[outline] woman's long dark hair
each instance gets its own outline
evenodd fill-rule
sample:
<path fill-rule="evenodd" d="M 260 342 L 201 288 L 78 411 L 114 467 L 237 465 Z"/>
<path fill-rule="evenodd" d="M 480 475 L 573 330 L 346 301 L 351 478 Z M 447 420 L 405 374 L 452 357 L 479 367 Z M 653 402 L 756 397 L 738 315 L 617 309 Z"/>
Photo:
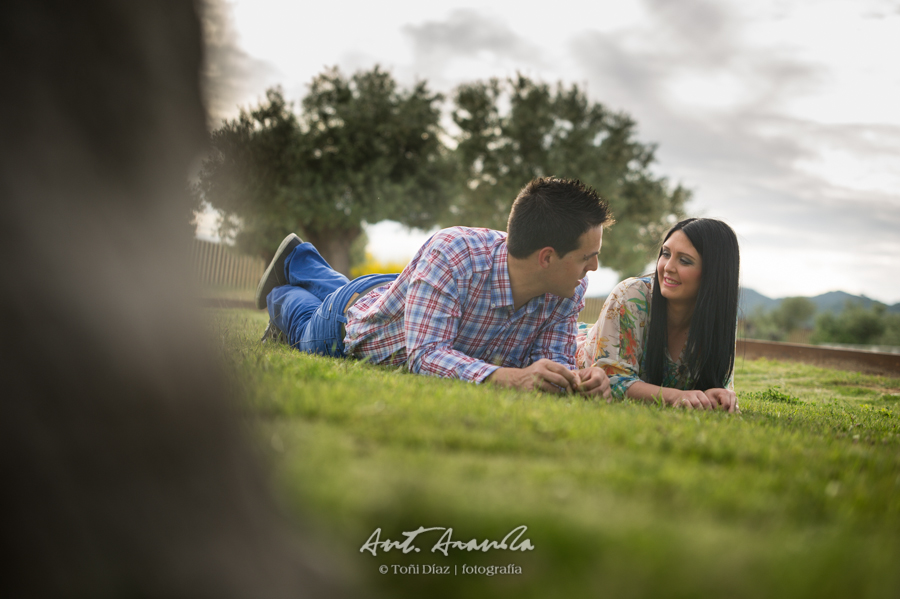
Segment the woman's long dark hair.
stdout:
<path fill-rule="evenodd" d="M 663 243 L 676 231 L 681 230 L 688 238 L 702 258 L 702 269 L 700 285 L 684 353 L 686 363 L 692 378 L 692 389 L 723 388 L 733 372 L 739 288 L 739 248 L 735 233 L 728 225 L 718 220 L 689 218 L 678 223 L 666 234 Z M 662 385 L 665 371 L 665 351 L 667 347 L 667 300 L 661 293 L 658 270 L 654 268 L 650 317 L 645 365 L 647 380 L 650 384 Z"/>

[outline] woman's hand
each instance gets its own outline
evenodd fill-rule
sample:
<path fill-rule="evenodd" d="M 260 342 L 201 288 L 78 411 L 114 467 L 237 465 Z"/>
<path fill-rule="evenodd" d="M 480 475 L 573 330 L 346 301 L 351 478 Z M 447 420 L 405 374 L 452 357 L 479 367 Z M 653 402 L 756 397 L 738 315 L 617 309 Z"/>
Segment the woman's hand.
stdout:
<path fill-rule="evenodd" d="M 737 403 L 737 399 L 735 393 L 726 389 L 720 388 L 709 389 L 704 392 L 698 390 L 686 391 L 670 390 L 676 392 L 671 394 L 675 400 L 671 405 L 678 407 L 715 410 L 720 408 L 730 413 L 740 412 Z"/>
<path fill-rule="evenodd" d="M 670 406 L 694 409 L 702 409 L 713 410 L 719 405 L 703 392 L 698 390 L 680 390 L 672 388 L 663 388 L 663 398 Z"/>
<path fill-rule="evenodd" d="M 654 403 L 659 401 L 660 396 L 666 405 L 694 409 L 714 409 L 718 405 L 702 391 L 696 390 L 681 390 L 674 388 L 657 386 L 641 381 L 637 381 L 630 385 L 626 392 L 626 396 L 632 398 Z"/>
<path fill-rule="evenodd" d="M 683 390 L 667 387 L 661 387 L 638 381 L 629 386 L 625 396 L 650 402 L 658 401 L 660 395 L 665 404 L 674 407 L 714 410 L 720 408 L 731 413 L 740 413 L 734 392 L 720 388 L 710 389 L 706 391 L 694 390 Z"/>
<path fill-rule="evenodd" d="M 580 384 L 575 387 L 575 391 L 586 396 L 593 395 L 599 395 L 611 401 L 610 381 L 604 370 L 599 367 L 591 366 L 576 371 Z"/>
<path fill-rule="evenodd" d="M 706 391 L 705 394 L 710 400 L 715 401 L 718 406 L 730 413 L 740 413 L 735 392 L 726 389 L 720 388 L 714 388 Z"/>

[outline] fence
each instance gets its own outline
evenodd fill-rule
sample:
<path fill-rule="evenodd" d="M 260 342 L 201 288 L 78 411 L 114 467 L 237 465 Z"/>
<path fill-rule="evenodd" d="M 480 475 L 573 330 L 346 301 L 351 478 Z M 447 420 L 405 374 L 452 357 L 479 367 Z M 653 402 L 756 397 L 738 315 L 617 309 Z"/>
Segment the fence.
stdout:
<path fill-rule="evenodd" d="M 900 376 L 900 354 L 886 353 L 845 349 L 839 349 L 799 344 L 738 339 L 736 350 L 736 358 L 753 360 L 761 357 L 774 360 L 801 362 L 827 368 L 864 372 L 888 376 Z"/>
<path fill-rule="evenodd" d="M 594 323 L 599 317 L 603 304 L 607 298 L 604 297 L 587 297 L 585 300 L 585 306 L 579 314 L 578 319 L 581 322 Z"/>
<path fill-rule="evenodd" d="M 265 269 L 265 264 L 262 259 L 238 254 L 226 244 L 195 239 L 192 248 L 190 257 L 199 281 L 203 286 L 239 289 L 255 289 Z"/>

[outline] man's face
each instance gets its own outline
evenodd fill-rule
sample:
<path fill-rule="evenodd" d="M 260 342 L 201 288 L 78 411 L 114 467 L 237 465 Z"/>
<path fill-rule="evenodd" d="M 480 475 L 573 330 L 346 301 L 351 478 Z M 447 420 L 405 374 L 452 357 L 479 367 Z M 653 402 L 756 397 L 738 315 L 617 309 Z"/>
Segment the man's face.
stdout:
<path fill-rule="evenodd" d="M 563 256 L 559 256 L 554 252 L 551 262 L 546 274 L 548 286 L 548 292 L 561 297 L 568 298 L 572 297 L 581 279 L 585 278 L 588 272 L 597 270 L 599 266 L 599 253 L 601 248 L 603 227 L 599 226 L 588 230 L 579 237 L 579 244 L 577 248 L 567 253 Z"/>

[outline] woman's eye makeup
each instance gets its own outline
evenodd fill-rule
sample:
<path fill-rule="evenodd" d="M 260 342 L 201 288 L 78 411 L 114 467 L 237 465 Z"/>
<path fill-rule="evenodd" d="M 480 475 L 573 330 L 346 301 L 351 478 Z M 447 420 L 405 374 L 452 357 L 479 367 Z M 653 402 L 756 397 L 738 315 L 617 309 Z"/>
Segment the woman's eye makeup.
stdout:
<path fill-rule="evenodd" d="M 682 264 L 688 266 L 692 265 L 695 262 L 689 258 L 685 257 L 681 257 L 679 261 Z M 671 254 L 669 250 L 663 249 L 661 253 L 661 257 L 670 258 Z"/>

